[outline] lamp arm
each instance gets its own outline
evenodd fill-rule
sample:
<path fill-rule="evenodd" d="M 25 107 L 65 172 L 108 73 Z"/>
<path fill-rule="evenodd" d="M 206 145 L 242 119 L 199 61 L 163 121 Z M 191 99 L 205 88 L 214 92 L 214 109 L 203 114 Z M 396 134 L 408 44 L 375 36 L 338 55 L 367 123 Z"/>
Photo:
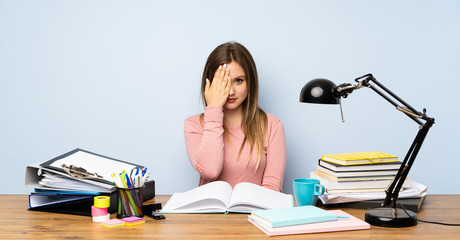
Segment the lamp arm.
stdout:
<path fill-rule="evenodd" d="M 372 74 L 367 74 L 354 80 L 359 84 L 366 87 L 371 88 L 375 92 L 392 104 L 396 109 L 401 111 L 404 113 L 418 124 L 420 125 L 424 124 L 418 119 L 423 119 L 427 120 L 428 118 L 425 113 L 425 109 L 423 114 L 419 112 L 402 99 L 387 88 L 382 84 L 375 79 Z M 392 97 L 397 101 L 395 101 L 386 95 L 373 85 L 369 83 L 371 81 L 376 84 L 379 88 L 383 90 Z M 401 103 L 405 107 L 401 107 L 397 102 Z"/>
<path fill-rule="evenodd" d="M 359 84 L 355 85 L 355 89 L 362 87 L 368 87 L 392 104 L 396 107 L 396 109 L 404 113 L 418 124 L 419 124 L 420 128 L 399 169 L 395 177 L 386 190 L 386 197 L 382 203 L 382 207 L 390 206 L 391 207 L 396 208 L 396 203 L 399 193 L 420 149 L 429 130 L 436 120 L 426 115 L 426 109 L 423 109 L 423 113 L 419 112 L 375 79 L 371 74 L 367 74 L 354 80 Z M 381 91 L 373 85 L 368 82 L 372 82 L 396 100 L 395 101 Z M 423 124 L 419 119 L 427 121 Z M 401 107 L 396 101 L 400 103 L 405 107 Z"/>
<path fill-rule="evenodd" d="M 382 208 L 388 206 L 395 208 L 397 199 L 400 191 L 409 172 L 411 167 L 413 164 L 417 155 L 428 132 L 428 131 L 434 122 L 434 118 L 433 121 L 429 121 L 420 127 L 419 131 L 416 136 L 403 161 L 400 168 L 397 173 L 395 177 L 391 183 L 386 190 L 386 196 L 382 204 Z"/>

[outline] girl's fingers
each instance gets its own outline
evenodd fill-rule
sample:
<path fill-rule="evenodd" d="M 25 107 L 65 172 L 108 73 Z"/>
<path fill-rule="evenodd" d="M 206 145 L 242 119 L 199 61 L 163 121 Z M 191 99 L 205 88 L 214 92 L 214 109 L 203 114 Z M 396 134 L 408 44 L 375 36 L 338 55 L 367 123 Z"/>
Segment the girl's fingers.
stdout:
<path fill-rule="evenodd" d="M 207 78 L 206 77 L 205 91 L 205 92 L 209 91 L 210 83 L 209 79 Z"/>
<path fill-rule="evenodd" d="M 213 78 L 212 85 L 214 85 L 214 84 L 219 82 L 219 79 L 222 77 L 220 77 L 222 70 L 222 65 L 220 65 L 218 69 L 216 71 Z"/>
<path fill-rule="evenodd" d="M 225 86 L 227 82 L 227 78 L 226 78 L 228 70 L 228 68 L 226 66 L 225 64 L 221 72 L 221 79 L 220 86 L 223 88 L 225 88 Z"/>
<path fill-rule="evenodd" d="M 225 87 L 225 90 L 228 94 L 230 91 L 230 90 L 232 83 L 230 78 L 228 75 L 227 79 L 227 83 Z"/>
<path fill-rule="evenodd" d="M 225 88 L 225 87 L 227 84 L 227 80 L 229 72 L 229 70 L 226 64 L 222 65 L 221 64 L 217 70 L 216 70 L 211 86 L 213 87 L 217 87 L 217 86 Z"/>
<path fill-rule="evenodd" d="M 224 77 L 223 78 L 224 82 L 223 80 L 223 86 L 226 90 L 227 88 L 227 87 L 230 83 L 229 70 L 230 69 L 226 68 Z"/>
<path fill-rule="evenodd" d="M 224 87 L 226 83 L 226 79 L 227 81 L 226 77 L 228 74 L 229 69 L 228 68 L 226 64 L 224 64 L 221 70 L 220 79 L 221 77 L 221 86 L 223 86 Z"/>

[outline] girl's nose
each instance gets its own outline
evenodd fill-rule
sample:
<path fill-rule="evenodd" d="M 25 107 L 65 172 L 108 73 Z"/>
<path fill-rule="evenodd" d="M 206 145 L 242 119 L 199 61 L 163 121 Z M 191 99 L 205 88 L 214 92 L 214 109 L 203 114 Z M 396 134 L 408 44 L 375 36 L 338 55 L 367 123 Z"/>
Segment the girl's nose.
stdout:
<path fill-rule="evenodd" d="M 229 95 L 233 95 L 235 92 L 234 85 L 232 81 L 229 91 Z"/>

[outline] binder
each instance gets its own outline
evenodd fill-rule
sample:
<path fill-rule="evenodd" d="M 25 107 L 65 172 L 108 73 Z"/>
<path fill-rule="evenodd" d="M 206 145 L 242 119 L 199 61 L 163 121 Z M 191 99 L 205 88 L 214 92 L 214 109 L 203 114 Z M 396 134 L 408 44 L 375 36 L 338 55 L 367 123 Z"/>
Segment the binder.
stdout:
<path fill-rule="evenodd" d="M 91 216 L 91 207 L 94 203 L 94 195 L 78 195 L 82 198 L 76 198 L 76 195 L 71 195 L 55 193 L 54 197 L 63 199 L 59 202 L 47 204 L 37 207 L 29 207 L 28 211 L 37 211 L 59 213 L 79 215 L 86 216 Z M 143 199 L 143 203 L 155 197 L 155 183 L 154 179 L 149 181 L 145 182 L 144 188 L 142 193 Z M 116 213 L 118 205 L 118 200 L 117 191 L 114 191 L 109 194 L 99 194 L 110 197 L 110 206 L 108 209 L 109 213 Z M 30 195 L 29 199 L 35 195 L 51 195 L 48 193 L 36 193 Z M 72 200 L 65 198 L 75 198 Z"/>
<path fill-rule="evenodd" d="M 111 178 L 110 174 L 114 173 L 118 173 L 124 170 L 130 170 L 134 168 L 143 168 L 143 166 L 119 160 L 91 152 L 78 148 L 47 161 L 30 165 L 26 167 L 25 180 L 25 184 L 27 187 L 51 190 L 70 190 L 63 187 L 47 187 L 39 184 L 42 172 L 46 172 L 71 179 L 76 183 L 85 183 L 100 187 L 88 191 L 97 191 L 103 193 L 109 193 L 115 191 L 115 186 Z M 92 174 L 96 174 L 102 177 L 92 178 L 80 178 L 70 175 L 61 165 L 70 166 L 74 166 L 78 168 L 83 169 L 87 172 Z"/>

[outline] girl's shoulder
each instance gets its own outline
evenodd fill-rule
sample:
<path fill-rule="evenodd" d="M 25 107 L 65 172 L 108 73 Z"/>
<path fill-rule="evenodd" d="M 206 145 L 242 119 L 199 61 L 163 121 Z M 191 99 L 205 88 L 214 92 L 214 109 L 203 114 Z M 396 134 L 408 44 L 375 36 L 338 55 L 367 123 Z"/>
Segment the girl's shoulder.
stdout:
<path fill-rule="evenodd" d="M 201 117 L 201 115 L 204 113 L 199 113 L 201 114 L 198 114 L 187 117 L 185 121 L 187 122 L 191 121 L 192 122 L 199 122 Z"/>
<path fill-rule="evenodd" d="M 266 113 L 267 118 L 267 122 L 270 126 L 270 123 L 275 124 L 281 123 L 282 124 L 281 120 L 276 116 L 269 113 Z"/>
<path fill-rule="evenodd" d="M 199 129 L 203 128 L 202 119 L 202 114 L 195 114 L 197 115 L 193 115 L 186 118 L 184 125 L 185 129 L 187 130 L 191 128 L 195 129 Z"/>
<path fill-rule="evenodd" d="M 270 133 L 271 131 L 272 130 L 282 128 L 284 128 L 283 124 L 280 118 L 269 113 L 266 113 L 267 119 L 267 128 Z"/>

